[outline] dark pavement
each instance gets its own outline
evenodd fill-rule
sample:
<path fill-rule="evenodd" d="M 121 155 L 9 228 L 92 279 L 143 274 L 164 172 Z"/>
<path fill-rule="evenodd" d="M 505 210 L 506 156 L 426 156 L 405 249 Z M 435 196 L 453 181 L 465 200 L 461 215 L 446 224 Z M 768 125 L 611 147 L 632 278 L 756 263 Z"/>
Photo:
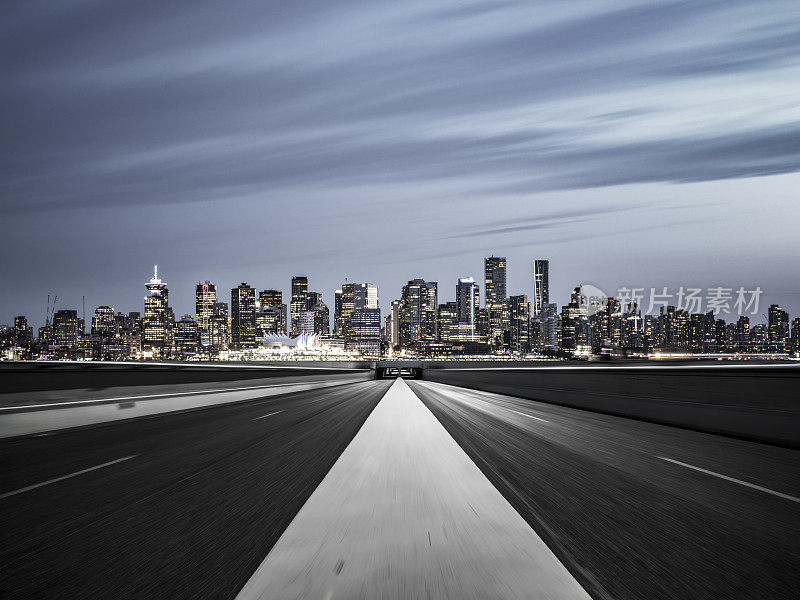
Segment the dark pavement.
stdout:
<path fill-rule="evenodd" d="M 119 422 L 88 428 L 0 441 L 0 460 L 3 465 L 2 494 L 119 459 L 128 459 L 0 500 L 0 572 L 0 598 L 232 598 L 239 591 L 343 451 L 392 382 L 369 381 L 187 412 Z"/>

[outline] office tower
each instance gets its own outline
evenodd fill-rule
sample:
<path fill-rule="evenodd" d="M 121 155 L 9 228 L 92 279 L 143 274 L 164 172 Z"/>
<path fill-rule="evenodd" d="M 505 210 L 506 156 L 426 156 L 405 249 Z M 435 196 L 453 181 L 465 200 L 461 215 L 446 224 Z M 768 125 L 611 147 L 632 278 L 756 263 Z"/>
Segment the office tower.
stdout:
<path fill-rule="evenodd" d="M 261 336 L 265 333 L 272 334 L 286 333 L 286 306 L 283 302 L 283 293 L 279 290 L 270 289 L 259 292 L 259 315 L 261 316 L 256 318 L 261 322 L 258 326 L 262 331 Z"/>
<path fill-rule="evenodd" d="M 56 349 L 67 354 L 77 349 L 78 345 L 79 321 L 78 315 L 76 310 L 63 309 L 56 312 L 53 317 L 53 342 Z"/>
<path fill-rule="evenodd" d="M 228 309 L 228 304 L 223 302 L 216 302 L 213 308 L 210 323 L 210 334 L 209 338 L 211 349 L 217 352 L 228 350 L 230 343 L 230 327 Z"/>
<path fill-rule="evenodd" d="M 343 321 L 342 314 L 343 306 L 342 308 L 343 293 L 343 289 L 337 289 L 334 294 L 334 322 L 333 335 L 340 337 L 342 334 L 342 323 Z"/>
<path fill-rule="evenodd" d="M 175 332 L 175 346 L 179 356 L 196 353 L 199 340 L 199 329 L 197 321 L 190 315 L 186 314 L 176 323 Z M 209 317 L 209 328 L 210 326 L 210 315 Z"/>
<path fill-rule="evenodd" d="M 196 284 L 195 302 L 196 306 L 196 325 L 198 332 L 200 345 L 207 346 L 210 344 L 210 320 L 213 313 L 213 309 L 214 305 L 217 301 L 217 286 L 207 281 Z"/>
<path fill-rule="evenodd" d="M 296 276 L 292 278 L 291 287 L 290 314 L 290 334 L 293 338 L 299 335 L 299 320 L 300 312 L 309 308 L 308 295 L 308 278 L 303 276 Z"/>
<path fill-rule="evenodd" d="M 116 334 L 117 324 L 114 309 L 108 306 L 100 306 L 95 309 L 91 327 L 91 334 L 106 338 L 112 337 Z"/>
<path fill-rule="evenodd" d="M 351 318 L 350 330 L 352 337 L 347 343 L 347 348 L 357 351 L 360 354 L 370 356 L 377 356 L 380 354 L 381 340 L 381 330 L 380 323 L 381 319 L 380 310 L 377 308 L 354 308 Z"/>
<path fill-rule="evenodd" d="M 794 355 L 800 354 L 800 318 L 796 318 L 792 320 L 791 328 L 790 339 L 789 351 Z"/>
<path fill-rule="evenodd" d="M 28 324 L 27 318 L 21 315 L 14 318 L 14 341 L 16 346 L 20 348 L 31 348 L 33 341 L 33 330 Z"/>
<path fill-rule="evenodd" d="M 335 322 L 334 331 L 344 339 L 348 348 L 352 347 L 357 350 L 362 347 L 362 342 L 374 345 L 374 332 L 371 324 L 368 329 L 364 329 L 363 323 L 372 321 L 372 313 L 361 313 L 356 320 L 356 312 L 365 310 L 372 311 L 379 309 L 378 298 L 378 287 L 370 283 L 344 283 L 337 292 L 337 307 L 338 313 L 335 314 Z M 354 324 L 357 319 L 360 324 L 359 331 L 368 331 L 369 338 L 365 340 L 359 339 L 359 334 L 355 331 Z"/>
<path fill-rule="evenodd" d="M 534 282 L 533 315 L 538 317 L 543 306 L 550 303 L 549 290 L 549 260 L 543 259 L 538 259 L 534 261 Z"/>
<path fill-rule="evenodd" d="M 412 279 L 402 289 L 399 323 L 399 338 L 400 346 L 407 349 L 420 342 L 436 341 L 436 320 L 438 289 L 438 282 L 427 282 L 422 279 Z"/>
<path fill-rule="evenodd" d="M 268 306 L 279 308 L 283 305 L 283 295 L 282 291 L 273 289 L 266 289 L 259 292 L 259 301 L 261 308 Z"/>
<path fill-rule="evenodd" d="M 735 325 L 734 334 L 734 341 L 737 352 L 748 352 L 750 348 L 750 329 L 749 318 L 746 316 L 740 316 Z"/>
<path fill-rule="evenodd" d="M 239 350 L 257 347 L 255 318 L 256 314 L 255 304 L 255 289 L 244 282 L 231 290 L 231 348 Z"/>
<path fill-rule="evenodd" d="M 768 333 L 769 351 L 779 353 L 785 352 L 787 348 L 789 340 L 789 314 L 778 305 L 774 304 L 769 307 L 768 314 Z"/>
<path fill-rule="evenodd" d="M 506 282 L 506 258 L 492 256 L 484 259 L 485 271 L 485 282 L 486 304 L 498 304 L 503 303 L 507 299 Z"/>
<path fill-rule="evenodd" d="M 493 348 L 501 348 L 504 344 L 505 332 L 509 331 L 509 306 L 507 301 L 506 282 L 506 258 L 492 256 L 484 259 L 485 283 L 485 292 L 486 296 L 485 305 L 488 315 L 489 325 L 487 335 L 487 341 Z"/>
<path fill-rule="evenodd" d="M 138 311 L 132 311 L 127 314 L 126 325 L 126 329 L 137 332 L 141 333 L 142 329 L 142 322 L 141 313 Z"/>
<path fill-rule="evenodd" d="M 459 323 L 475 325 L 477 312 L 480 307 L 479 287 L 472 277 L 459 279 L 456 288 L 457 319 Z"/>
<path fill-rule="evenodd" d="M 439 342 L 448 343 L 457 341 L 458 331 L 458 319 L 457 302 L 450 302 L 439 304 L 437 310 L 437 338 Z"/>
<path fill-rule="evenodd" d="M 393 349 L 400 344 L 400 313 L 401 301 L 397 300 L 391 302 L 389 313 L 386 317 L 385 334 L 387 344 L 390 349 Z"/>
<path fill-rule="evenodd" d="M 571 295 L 571 299 L 569 304 L 562 307 L 561 318 L 561 347 L 564 351 L 573 353 L 580 351 L 586 351 L 591 343 L 591 337 L 588 319 L 588 311 L 585 305 L 581 301 L 581 287 L 575 287 Z"/>
<path fill-rule="evenodd" d="M 328 335 L 330 332 L 330 319 L 329 308 L 322 300 L 322 293 L 310 292 L 310 301 L 314 301 L 313 302 L 308 309 L 314 314 L 314 332 L 321 335 Z"/>
<path fill-rule="evenodd" d="M 456 288 L 457 327 L 458 331 L 456 335 L 458 341 L 477 341 L 477 333 L 476 328 L 478 312 L 480 308 L 479 291 L 479 287 L 472 277 L 459 279 Z"/>
<path fill-rule="evenodd" d="M 530 304 L 526 295 L 511 296 L 509 300 L 510 314 L 510 350 L 517 353 L 526 353 L 530 351 Z"/>
<path fill-rule="evenodd" d="M 168 299 L 168 289 L 165 282 L 158 278 L 157 264 L 154 269 L 154 277 L 145 285 L 150 294 L 145 299 L 143 327 L 143 350 L 147 356 L 156 357 L 161 357 L 168 346 L 168 342 L 170 323 L 170 317 Z"/>

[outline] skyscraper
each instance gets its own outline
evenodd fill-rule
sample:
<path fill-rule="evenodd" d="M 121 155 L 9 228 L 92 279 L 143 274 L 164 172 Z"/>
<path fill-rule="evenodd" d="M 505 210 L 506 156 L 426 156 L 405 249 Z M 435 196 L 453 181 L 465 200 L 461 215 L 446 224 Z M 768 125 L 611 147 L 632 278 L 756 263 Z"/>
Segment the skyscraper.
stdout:
<path fill-rule="evenodd" d="M 308 278 L 304 276 L 296 276 L 292 278 L 291 287 L 290 314 L 290 334 L 293 338 L 299 335 L 299 318 L 302 311 L 310 308 L 308 301 Z"/>
<path fill-rule="evenodd" d="M 210 345 L 210 322 L 214 306 L 217 301 L 217 286 L 206 280 L 205 282 L 196 284 L 196 324 L 200 345 L 205 346 Z"/>
<path fill-rule="evenodd" d="M 487 341 L 493 348 L 502 348 L 505 337 L 505 332 L 509 330 L 509 307 L 507 299 L 506 282 L 506 258 L 491 256 L 484 259 L 485 273 L 485 292 L 486 296 L 485 305 L 488 315 L 489 325 L 487 335 Z"/>
<path fill-rule="evenodd" d="M 543 259 L 538 259 L 534 261 L 534 288 L 533 315 L 539 318 L 543 306 L 550 303 L 549 290 L 549 260 Z"/>
<path fill-rule="evenodd" d="M 69 357 L 69 354 L 77 349 L 78 344 L 79 320 L 76 310 L 63 309 L 55 312 L 53 318 L 53 339 L 56 349 L 61 352 L 63 356 Z"/>
<path fill-rule="evenodd" d="M 228 304 L 223 302 L 216 302 L 213 308 L 212 315 L 210 321 L 210 334 L 209 338 L 211 349 L 217 352 L 228 350 L 230 343 L 230 329 Z"/>
<path fill-rule="evenodd" d="M 475 325 L 477 312 L 480 307 L 479 291 L 479 287 L 472 277 L 459 279 L 456 288 L 457 317 L 458 323 Z"/>
<path fill-rule="evenodd" d="M 395 300 L 391 302 L 389 313 L 386 317 L 385 334 L 387 345 L 392 349 L 396 347 L 400 342 L 400 313 L 401 301 Z"/>
<path fill-rule="evenodd" d="M 779 305 L 774 304 L 769 307 L 768 314 L 768 329 L 769 351 L 781 353 L 786 351 L 788 346 L 790 334 L 788 312 L 782 309 Z"/>
<path fill-rule="evenodd" d="M 264 331 L 260 334 L 267 333 L 272 334 L 285 333 L 287 329 L 286 324 L 286 306 L 282 301 L 283 295 L 280 290 L 269 289 L 259 292 L 259 298 L 258 319 L 260 320 L 259 329 Z"/>
<path fill-rule="evenodd" d="M 510 348 L 513 352 L 522 353 L 527 353 L 530 349 L 530 304 L 526 295 L 513 296 L 509 299 L 510 311 Z"/>
<path fill-rule="evenodd" d="M 501 304 L 507 299 L 506 282 L 506 257 L 499 257 L 491 256 L 484 259 L 485 267 L 485 283 L 486 305 Z"/>
<path fill-rule="evenodd" d="M 454 301 L 445 303 L 439 304 L 437 314 L 437 325 L 438 341 L 448 343 L 457 341 L 458 337 L 458 316 L 457 303 Z"/>
<path fill-rule="evenodd" d="M 422 279 L 412 279 L 402 289 L 399 330 L 400 347 L 408 349 L 418 342 L 436 341 L 436 318 L 438 290 L 438 282 L 427 282 Z"/>
<path fill-rule="evenodd" d="M 345 340 L 346 345 L 358 350 L 362 344 L 358 332 L 355 331 L 354 324 L 356 320 L 360 323 L 359 330 L 362 334 L 365 330 L 363 324 L 367 321 L 372 322 L 372 316 L 366 317 L 360 313 L 356 319 L 356 312 L 366 310 L 374 311 L 379 309 L 378 300 L 378 287 L 370 283 L 344 283 L 337 292 L 337 296 L 334 331 Z M 375 345 L 374 331 L 369 329 L 369 343 Z M 378 330 L 381 324 L 378 320 Z"/>
<path fill-rule="evenodd" d="M 167 353 L 169 332 L 168 331 L 170 314 L 168 310 L 168 289 L 165 282 L 158 278 L 157 264 L 154 268 L 154 275 L 149 282 L 145 284 L 149 294 L 145 299 L 143 326 L 143 349 L 148 356 L 159 357 Z"/>
<path fill-rule="evenodd" d="M 256 329 L 255 289 L 244 282 L 231 290 L 231 346 L 238 350 L 257 347 Z"/>
<path fill-rule="evenodd" d="M 112 337 L 115 333 L 116 329 L 116 323 L 114 309 L 108 306 L 100 306 L 95 309 L 91 327 L 91 334 L 106 338 Z"/>

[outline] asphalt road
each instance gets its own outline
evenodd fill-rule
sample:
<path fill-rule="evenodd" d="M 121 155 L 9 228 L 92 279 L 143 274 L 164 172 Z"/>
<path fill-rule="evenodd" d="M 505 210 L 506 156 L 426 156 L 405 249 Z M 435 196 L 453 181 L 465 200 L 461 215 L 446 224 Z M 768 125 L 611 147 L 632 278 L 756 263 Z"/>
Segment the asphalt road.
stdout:
<path fill-rule="evenodd" d="M 454 597 L 449 581 L 460 582 L 467 597 L 469 574 L 495 589 L 509 589 L 510 581 L 482 576 L 506 566 L 514 572 L 516 591 L 530 589 L 523 565 L 546 564 L 544 544 L 584 590 L 597 600 L 648 599 L 797 598 L 800 587 L 800 451 L 424 381 L 406 382 L 434 416 L 408 394 L 376 407 L 393 381 L 368 381 L 174 413 L 0 441 L 0 598 L 234 598 L 260 569 L 270 581 L 274 562 L 297 551 L 299 539 L 311 554 L 289 566 L 321 581 L 357 590 L 416 589 L 435 597 Z M 282 542 L 284 554 L 270 552 L 284 533 L 295 531 Z M 514 547 L 508 541 L 529 526 L 528 533 Z M 416 577 L 424 583 L 416 588 L 400 588 Z M 528 548 L 531 560 L 513 548 Z M 369 571 L 384 559 L 383 571 Z"/>
<path fill-rule="evenodd" d="M 234 598 L 338 458 L 392 382 L 368 381 L 193 411 L 0 441 L 0 462 L 4 467 L 0 495 L 0 594 L 1 598 Z"/>
<path fill-rule="evenodd" d="M 409 381 L 410 386 L 486 476 L 539 535 L 594 599 L 642 599 L 798 598 L 800 587 L 800 452 L 792 450 L 430 382 Z"/>

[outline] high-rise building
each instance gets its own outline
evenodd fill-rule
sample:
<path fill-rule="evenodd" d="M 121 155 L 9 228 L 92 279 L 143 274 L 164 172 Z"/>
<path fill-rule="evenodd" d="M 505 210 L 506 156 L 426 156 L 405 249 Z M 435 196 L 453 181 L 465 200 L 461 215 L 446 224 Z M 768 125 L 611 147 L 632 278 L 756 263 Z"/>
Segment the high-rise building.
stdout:
<path fill-rule="evenodd" d="M 491 256 L 484 259 L 485 269 L 485 286 L 486 302 L 487 306 L 491 304 L 498 304 L 503 303 L 507 299 L 506 278 L 506 257 L 499 257 Z"/>
<path fill-rule="evenodd" d="M 485 283 L 485 292 L 486 296 L 485 305 L 488 314 L 489 326 L 486 338 L 489 344 L 496 349 L 502 349 L 506 335 L 509 330 L 510 307 L 507 300 L 506 281 L 506 258 L 492 256 L 484 259 Z"/>
<path fill-rule="evenodd" d="M 23 348 L 30 348 L 33 340 L 33 333 L 32 329 L 28 324 L 27 318 L 21 315 L 14 318 L 14 342 L 16 347 Z"/>
<path fill-rule="evenodd" d="M 391 302 L 389 313 L 386 317 L 385 324 L 385 336 L 388 347 L 393 350 L 400 342 L 400 313 L 401 301 L 395 300 Z"/>
<path fill-rule="evenodd" d="M 552 353 L 557 352 L 561 344 L 560 335 L 561 327 L 557 304 L 553 303 L 548 303 L 542 307 L 539 318 L 539 346 L 542 351 L 548 353 Z"/>
<path fill-rule="evenodd" d="M 231 345 L 233 349 L 239 350 L 257 347 L 256 334 L 256 326 L 255 289 L 244 282 L 231 290 Z"/>
<path fill-rule="evenodd" d="M 203 346 L 210 346 L 210 322 L 214 306 L 217 301 L 217 286 L 207 281 L 196 284 L 196 325 L 199 337 L 199 343 Z"/>
<path fill-rule="evenodd" d="M 800 354 L 800 318 L 796 318 L 792 320 L 790 337 L 789 352 L 794 355 Z"/>
<path fill-rule="evenodd" d="M 589 351 L 591 343 L 591 332 L 588 319 L 588 310 L 581 300 L 581 287 L 575 287 L 572 293 L 570 303 L 562 307 L 561 318 L 561 347 L 564 351 L 572 353 Z"/>
<path fill-rule="evenodd" d="M 53 342 L 56 349 L 64 355 L 77 349 L 78 344 L 79 322 L 78 316 L 76 310 L 63 309 L 55 312 L 53 318 Z"/>
<path fill-rule="evenodd" d="M 478 313 L 480 309 L 479 286 L 472 277 L 458 279 L 456 287 L 456 305 L 457 321 L 455 337 L 455 341 L 471 342 L 478 341 L 479 337 L 477 330 L 477 325 Z"/>
<path fill-rule="evenodd" d="M 196 353 L 199 339 L 198 322 L 190 315 L 186 314 L 176 323 L 175 330 L 174 341 L 177 355 L 180 356 Z M 209 318 L 209 326 L 210 324 L 210 316 Z"/>
<path fill-rule="evenodd" d="M 347 348 L 352 349 L 363 355 L 376 356 L 380 355 L 381 339 L 381 328 L 380 324 L 381 320 L 380 310 L 377 308 L 357 308 L 353 310 L 350 329 L 352 337 L 347 343 Z"/>
<path fill-rule="evenodd" d="M 788 346 L 790 330 L 789 329 L 789 314 L 777 304 L 774 304 L 769 307 L 768 314 L 768 329 L 769 351 L 774 352 L 781 353 L 786 351 Z"/>
<path fill-rule="evenodd" d="M 279 290 L 270 289 L 259 292 L 259 302 L 257 319 L 258 323 L 259 335 L 268 334 L 278 334 L 286 332 L 286 306 L 283 302 L 283 293 Z"/>
<path fill-rule="evenodd" d="M 545 259 L 538 259 L 534 261 L 533 271 L 534 277 L 534 294 L 532 310 L 535 317 L 539 317 L 542 309 L 545 305 L 550 303 L 549 288 L 549 260 Z"/>
<path fill-rule="evenodd" d="M 422 279 L 413 279 L 403 286 L 401 300 L 399 324 L 399 334 L 400 346 L 407 349 L 420 342 L 432 342 L 436 340 L 436 320 L 438 289 L 438 282 L 427 282 Z"/>
<path fill-rule="evenodd" d="M 116 332 L 117 326 L 114 309 L 108 306 L 100 306 L 95 309 L 91 327 L 91 334 L 106 338 L 113 337 Z"/>
<path fill-rule="evenodd" d="M 345 340 L 346 347 L 358 350 L 363 346 L 362 341 L 374 345 L 374 332 L 371 324 L 369 329 L 365 330 L 363 324 L 367 318 L 371 323 L 372 316 L 366 317 L 363 313 L 357 318 L 360 324 L 359 331 L 368 331 L 369 340 L 361 340 L 355 330 L 355 312 L 362 310 L 379 310 L 378 299 L 378 287 L 370 283 L 345 283 L 337 290 L 334 332 Z"/>
<path fill-rule="evenodd" d="M 477 312 L 480 307 L 480 300 L 479 287 L 472 277 L 458 279 L 456 287 L 457 323 L 475 325 L 476 321 Z"/>
<path fill-rule="evenodd" d="M 458 341 L 458 316 L 457 303 L 454 301 L 445 303 L 439 304 L 437 314 L 437 332 L 439 341 L 447 343 Z"/>
<path fill-rule="evenodd" d="M 299 325 L 299 319 L 301 311 L 310 309 L 308 294 L 308 278 L 304 276 L 296 276 L 292 278 L 291 287 L 290 314 L 290 336 L 295 337 L 300 334 Z"/>
<path fill-rule="evenodd" d="M 510 312 L 510 347 L 511 351 L 519 353 L 526 353 L 530 351 L 530 304 L 526 295 L 511 296 L 509 300 Z"/>
<path fill-rule="evenodd" d="M 145 354 L 152 357 L 160 357 L 166 354 L 169 347 L 169 338 L 171 326 L 171 322 L 168 299 L 168 289 L 165 283 L 158 277 L 157 264 L 154 269 L 154 277 L 145 285 L 150 294 L 145 299 L 143 326 L 143 339 L 142 343 Z"/>
<path fill-rule="evenodd" d="M 213 308 L 212 315 L 210 321 L 210 345 L 213 351 L 218 352 L 228 350 L 230 343 L 230 322 L 229 317 L 228 304 L 223 302 L 216 302 Z"/>

